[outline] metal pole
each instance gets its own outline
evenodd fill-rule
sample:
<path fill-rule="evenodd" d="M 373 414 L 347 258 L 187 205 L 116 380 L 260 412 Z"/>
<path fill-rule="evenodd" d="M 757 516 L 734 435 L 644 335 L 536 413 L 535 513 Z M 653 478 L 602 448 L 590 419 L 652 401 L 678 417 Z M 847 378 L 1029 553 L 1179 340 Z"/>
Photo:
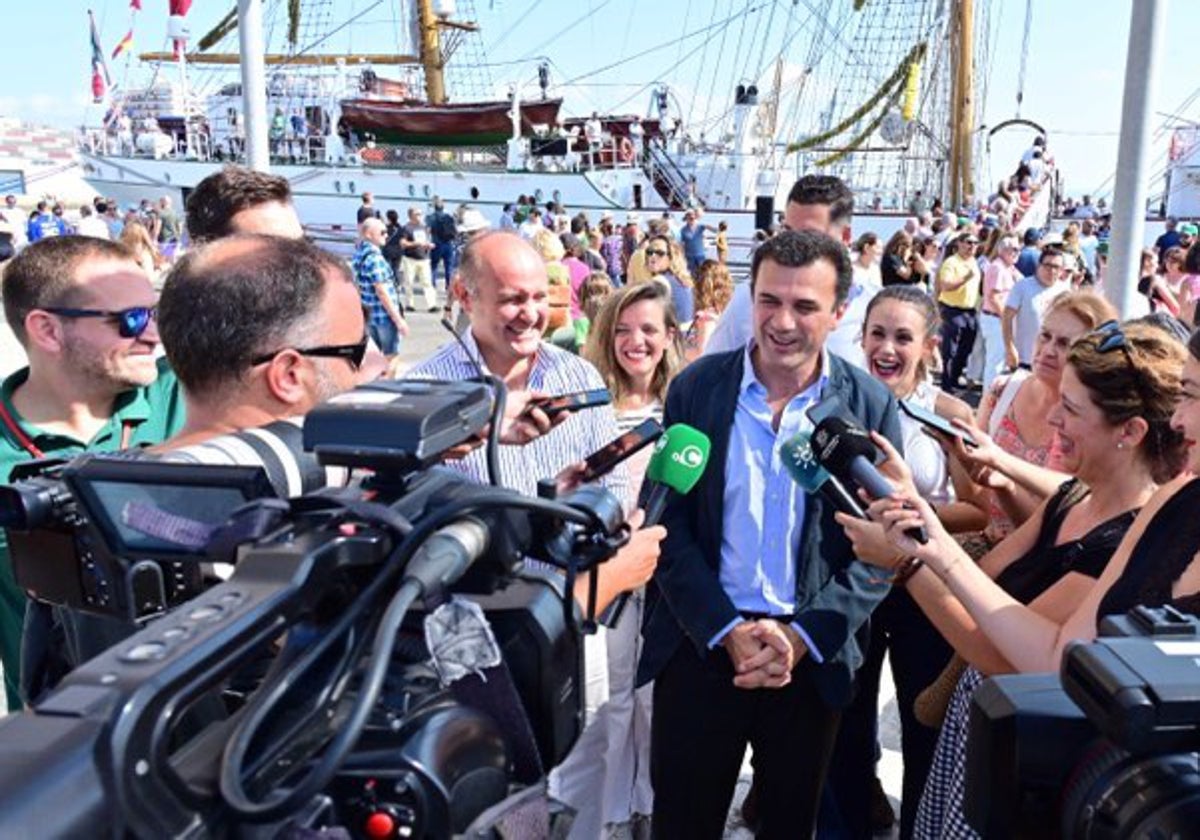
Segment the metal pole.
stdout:
<path fill-rule="evenodd" d="M 238 0 L 239 38 L 244 119 L 246 138 L 247 164 L 252 169 L 267 173 L 270 167 L 264 57 L 263 21 L 261 0 Z"/>
<path fill-rule="evenodd" d="M 1110 260 L 1104 284 L 1106 295 L 1123 313 L 1130 312 L 1137 290 L 1140 266 L 1140 253 L 1143 246 L 1148 180 L 1152 115 L 1168 0 L 1138 0 L 1132 7 L 1125 74 L 1120 141 L 1112 206 L 1112 231 Z"/>

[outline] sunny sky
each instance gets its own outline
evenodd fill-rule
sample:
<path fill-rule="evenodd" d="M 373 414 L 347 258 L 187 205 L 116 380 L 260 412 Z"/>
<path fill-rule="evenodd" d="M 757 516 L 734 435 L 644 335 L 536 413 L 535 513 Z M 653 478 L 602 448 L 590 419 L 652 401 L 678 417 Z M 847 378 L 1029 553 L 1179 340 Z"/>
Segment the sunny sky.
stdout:
<path fill-rule="evenodd" d="M 556 78 L 572 78 L 617 63 L 567 93 L 567 107 L 579 114 L 624 103 L 623 111 L 643 111 L 648 95 L 636 91 L 665 71 L 673 72 L 682 97 L 689 95 L 684 48 L 667 43 L 748 7 L 746 0 L 572 0 L 475 0 L 476 16 L 484 30 L 485 57 L 496 85 L 530 75 L 536 56 L 548 56 Z M 1131 0 L 1034 0 L 1022 116 L 1044 124 L 1070 194 L 1109 192 L 1116 158 Z M 0 54 L 0 115 L 66 127 L 98 119 L 98 110 L 91 106 L 87 9 L 95 10 L 105 52 L 110 51 L 130 27 L 129 0 L 71 0 L 52 5 L 12 3 L 6 11 L 9 44 Z M 1170 6 L 1154 106 L 1156 131 L 1172 118 L 1200 121 L 1200 76 L 1190 56 L 1189 14 L 1200 0 L 1178 0 Z M 975 0 L 990 6 L 994 40 L 984 120 L 989 126 L 1016 115 L 1016 94 L 1026 0 Z M 358 49 L 387 49 L 400 25 L 393 0 L 314 0 L 305 4 L 332 21 L 357 20 L 343 34 Z M 135 38 L 137 50 L 164 48 L 167 0 L 145 0 L 136 20 Z M 195 0 L 188 20 L 197 38 L 236 5 L 234 0 Z M 1031 139 L 1025 131 L 1002 134 L 992 148 L 992 170 L 998 175 Z M 787 9 L 804 14 L 844 0 L 752 0 L 757 15 Z M 1160 173 L 1168 136 L 1158 130 L 1157 158 L 1151 171 Z M 712 93 L 706 83 L 689 93 L 698 102 Z M 119 79 L 125 74 L 123 60 L 111 67 Z M 1150 185 L 1152 194 L 1161 188 L 1161 177 Z M 283 5 L 282 0 L 263 0 L 268 5 Z"/>

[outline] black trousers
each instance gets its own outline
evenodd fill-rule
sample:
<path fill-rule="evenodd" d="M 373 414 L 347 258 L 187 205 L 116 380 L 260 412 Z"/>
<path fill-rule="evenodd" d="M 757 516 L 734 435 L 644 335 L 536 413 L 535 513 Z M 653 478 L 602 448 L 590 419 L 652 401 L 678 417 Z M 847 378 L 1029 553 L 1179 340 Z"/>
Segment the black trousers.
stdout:
<path fill-rule="evenodd" d="M 734 670 L 727 653 L 720 646 L 701 659 L 690 644 L 684 642 L 655 681 L 651 747 L 651 778 L 655 793 L 652 836 L 666 840 L 717 840 L 721 839 L 747 744 L 752 745 L 761 827 L 758 838 L 806 838 L 813 833 L 821 792 L 837 733 L 840 712 L 828 707 L 818 694 L 813 677 L 814 663 L 805 658 L 798 666 L 789 685 L 780 689 L 742 689 L 733 685 Z"/>
<path fill-rule="evenodd" d="M 952 650 L 904 589 L 894 589 L 872 614 L 870 640 L 865 662 L 856 674 L 854 699 L 843 715 L 828 782 L 831 795 L 826 797 L 824 805 L 836 808 L 836 817 L 822 813 L 822 826 L 830 826 L 829 837 L 861 839 L 871 837 L 868 796 L 875 773 L 879 685 L 885 653 L 889 654 L 901 724 L 903 771 L 900 836 L 904 840 L 911 837 L 919 802 L 929 772 L 939 733 L 916 720 L 913 711 L 914 698 L 939 675 L 951 657 Z"/>
<path fill-rule="evenodd" d="M 958 379 L 965 369 L 973 347 L 978 329 L 978 313 L 972 309 L 966 309 L 939 304 L 940 313 L 942 318 L 941 339 L 941 348 L 943 363 L 941 388 L 947 392 L 958 387 Z"/>

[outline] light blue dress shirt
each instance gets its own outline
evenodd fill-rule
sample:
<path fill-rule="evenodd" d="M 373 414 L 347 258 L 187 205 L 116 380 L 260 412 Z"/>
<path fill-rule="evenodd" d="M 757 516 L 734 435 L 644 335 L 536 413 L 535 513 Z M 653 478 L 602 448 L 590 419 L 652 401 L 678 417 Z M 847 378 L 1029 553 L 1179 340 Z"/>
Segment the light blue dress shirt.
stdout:
<path fill-rule="evenodd" d="M 830 374 L 828 354 L 822 351 L 820 376 L 809 388 L 792 398 L 784 409 L 777 430 L 772 427 L 773 413 L 767 401 L 767 388 L 758 380 L 752 363 L 753 339 L 747 346 L 726 463 L 722 539 L 719 578 L 725 592 L 739 612 L 790 615 L 796 611 L 797 562 L 806 506 L 806 494 L 789 474 L 781 458 L 781 446 L 799 432 L 813 430 L 805 411 L 821 399 Z M 792 623 L 816 662 L 824 660 L 800 625 Z M 709 643 L 714 648 L 742 618 L 723 628 Z"/>

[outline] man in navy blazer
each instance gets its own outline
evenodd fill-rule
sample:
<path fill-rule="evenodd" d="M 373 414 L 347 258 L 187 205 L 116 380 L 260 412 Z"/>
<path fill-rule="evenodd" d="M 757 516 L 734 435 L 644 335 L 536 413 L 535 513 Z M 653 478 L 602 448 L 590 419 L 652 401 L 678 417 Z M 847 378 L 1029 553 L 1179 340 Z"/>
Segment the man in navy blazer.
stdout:
<path fill-rule="evenodd" d="M 762 837 L 806 837 L 812 834 L 822 785 L 836 736 L 841 708 L 849 702 L 854 671 L 862 660 L 858 633 L 889 587 L 858 561 L 828 505 L 795 485 L 780 460 L 780 446 L 799 431 L 812 430 L 804 411 L 822 399 L 835 394 L 863 427 L 881 432 L 900 448 L 900 428 L 894 399 L 883 385 L 824 349 L 824 341 L 842 316 L 851 280 L 850 258 L 841 244 L 819 232 L 787 231 L 761 245 L 752 262 L 753 339 L 745 348 L 696 360 L 675 379 L 667 396 L 664 424 L 686 423 L 709 435 L 712 444 L 706 473 L 689 495 L 672 497 L 662 520 L 668 533 L 647 597 L 638 683 L 655 680 L 650 772 L 655 792 L 653 827 L 655 837 L 720 838 L 747 743 L 753 745 Z"/>

